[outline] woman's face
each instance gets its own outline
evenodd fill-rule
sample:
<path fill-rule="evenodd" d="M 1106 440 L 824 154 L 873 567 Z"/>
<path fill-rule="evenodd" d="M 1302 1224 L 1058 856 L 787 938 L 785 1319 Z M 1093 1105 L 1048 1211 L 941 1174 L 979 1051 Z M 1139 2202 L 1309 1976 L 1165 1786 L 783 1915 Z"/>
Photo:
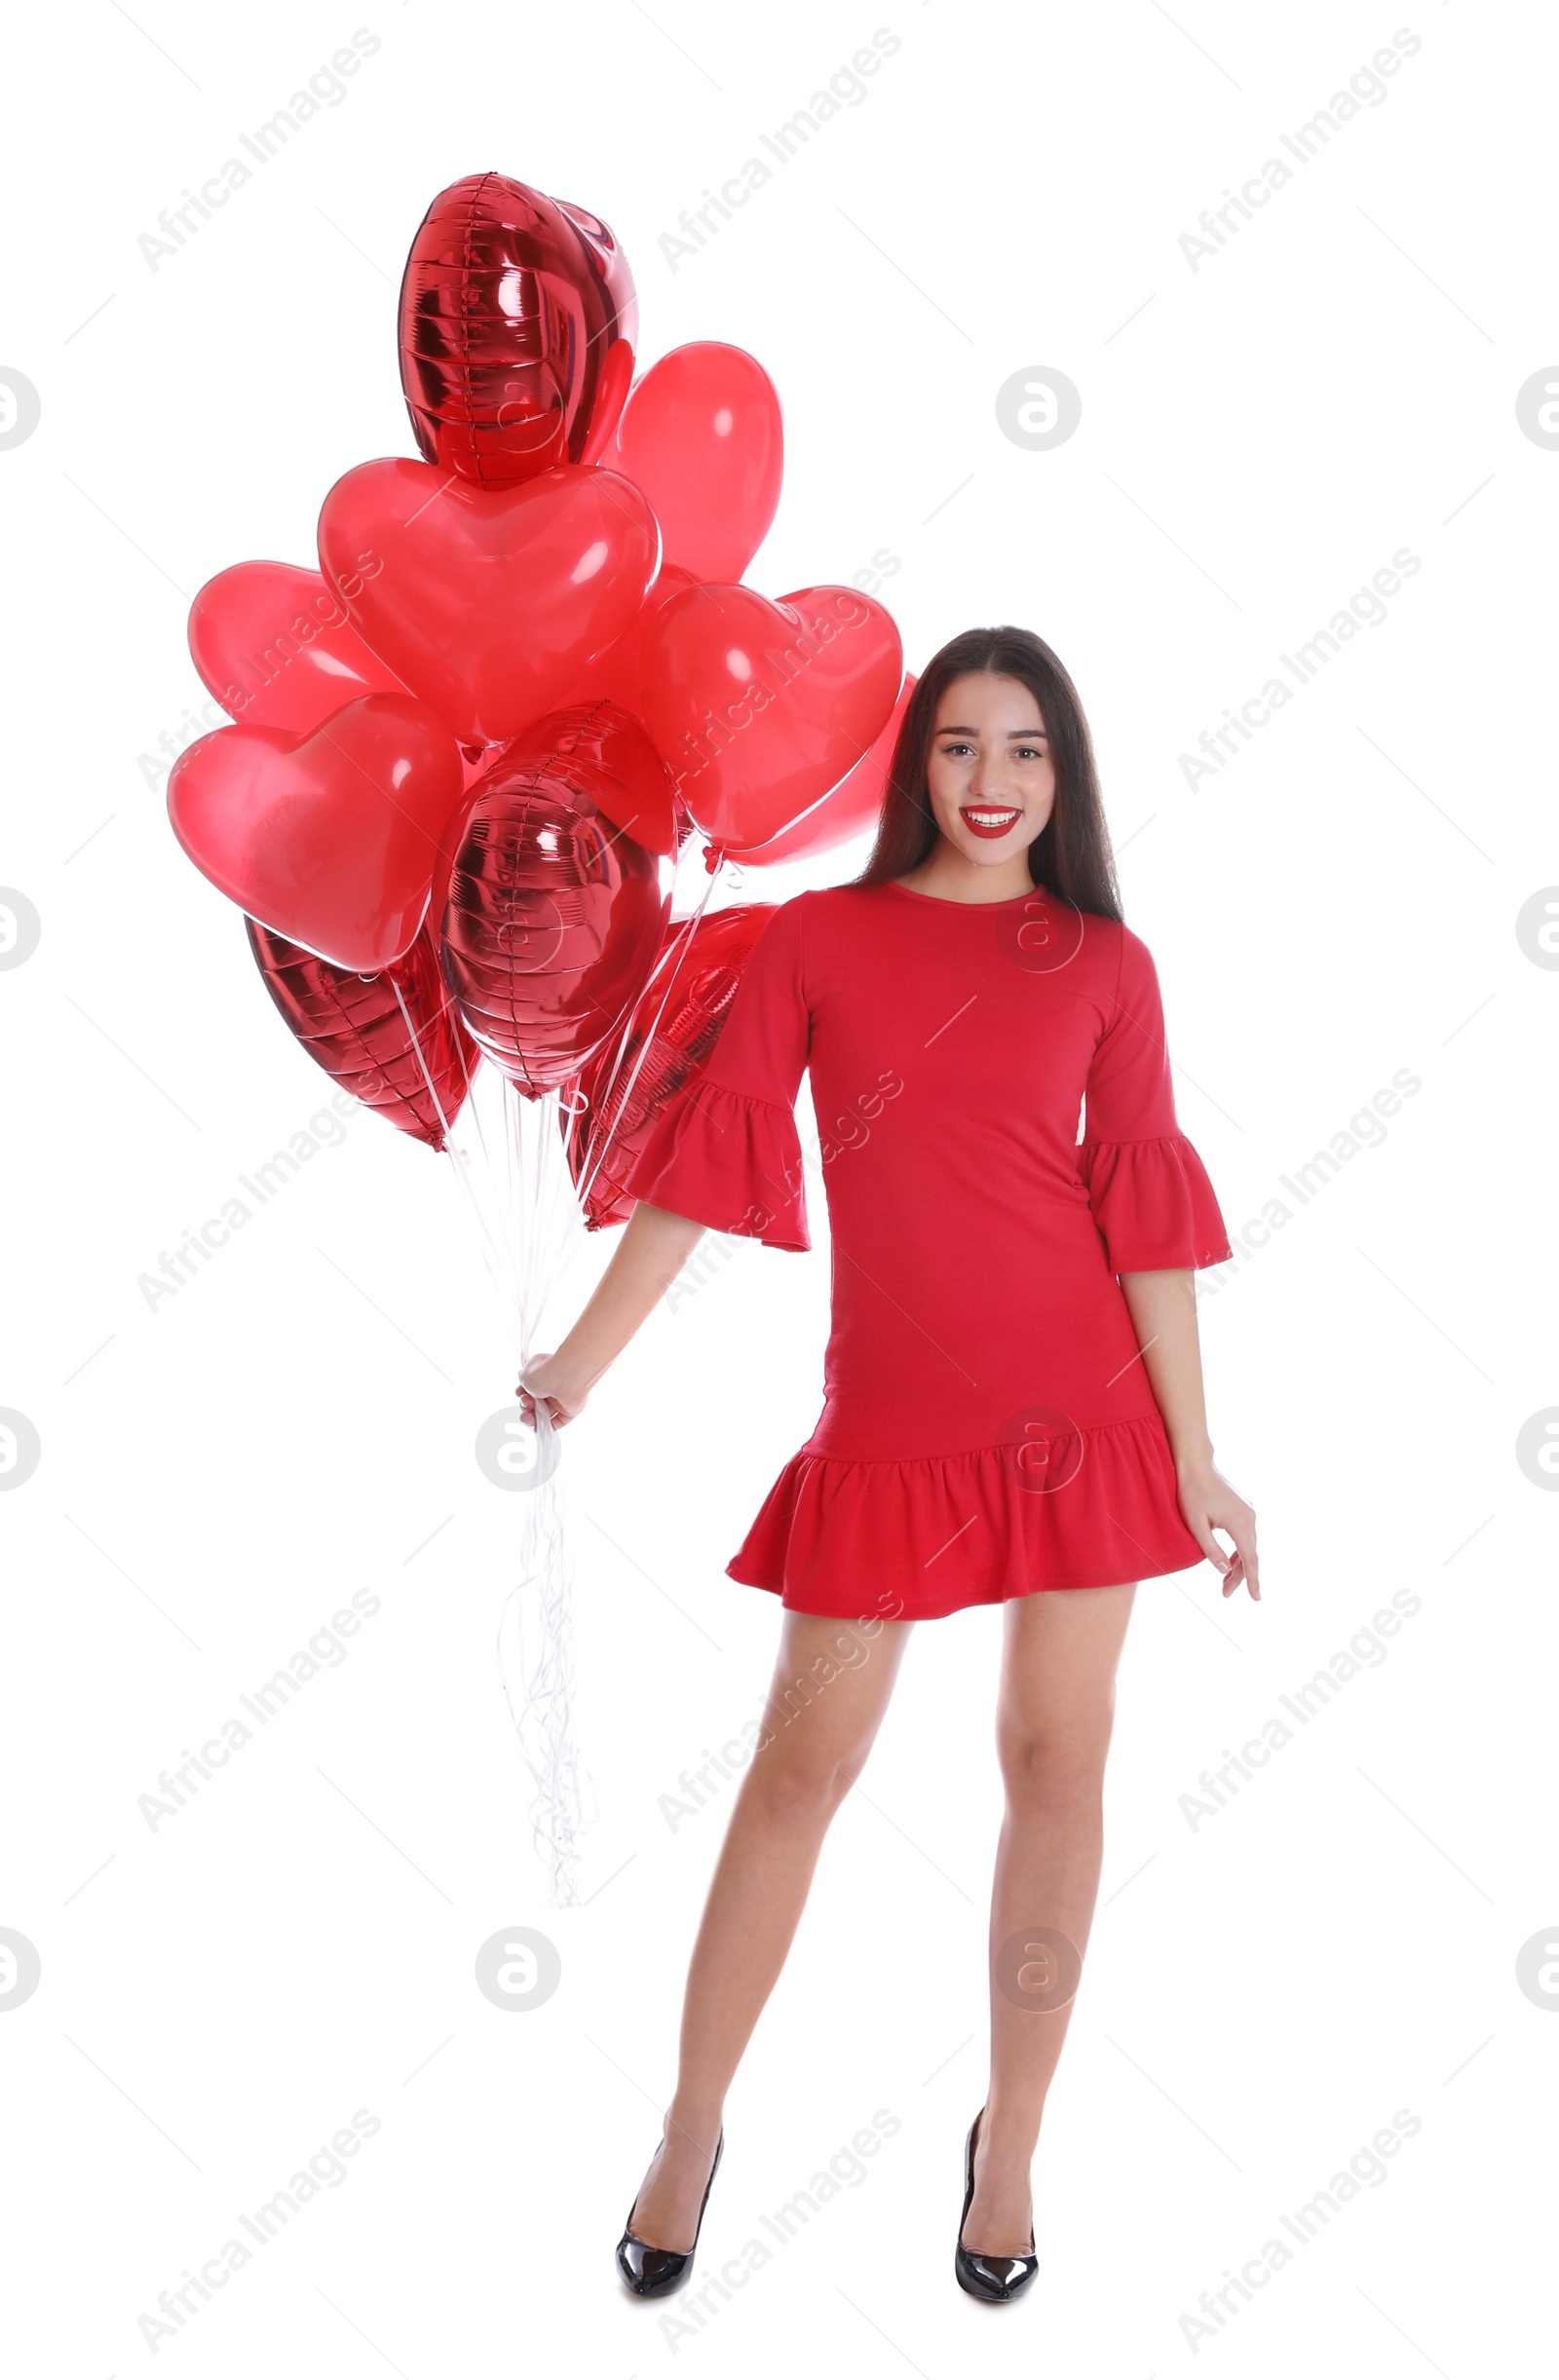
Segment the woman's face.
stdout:
<path fill-rule="evenodd" d="M 978 866 L 1008 862 L 1025 850 L 1050 818 L 1056 791 L 1056 773 L 1044 719 L 1033 693 L 1017 679 L 981 670 L 951 679 L 939 700 L 928 763 L 928 786 L 934 817 L 943 836 L 964 856 Z"/>

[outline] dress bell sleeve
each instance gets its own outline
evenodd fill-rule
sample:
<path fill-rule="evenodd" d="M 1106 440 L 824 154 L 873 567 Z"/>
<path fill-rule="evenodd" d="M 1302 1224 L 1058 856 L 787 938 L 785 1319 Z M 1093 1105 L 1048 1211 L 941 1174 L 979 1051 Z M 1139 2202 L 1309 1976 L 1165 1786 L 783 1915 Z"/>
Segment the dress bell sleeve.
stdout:
<path fill-rule="evenodd" d="M 793 1112 L 810 1050 L 811 1018 L 806 990 L 800 894 L 778 907 L 751 947 L 714 1048 L 659 1114 L 624 1184 L 630 1196 L 724 1232 L 757 1237 L 767 1245 L 795 1252 L 810 1251 L 800 1142 Z"/>
<path fill-rule="evenodd" d="M 1141 939 L 1122 926 L 1120 971 L 1112 1010 L 1093 1053 L 1084 1094 L 1084 1131 L 1079 1156 L 1093 1214 L 1113 1272 L 1203 1267 L 1230 1260 L 1233 1253 L 1215 1192 L 1197 1151 L 1177 1125 L 1158 974 L 1151 954 Z"/>

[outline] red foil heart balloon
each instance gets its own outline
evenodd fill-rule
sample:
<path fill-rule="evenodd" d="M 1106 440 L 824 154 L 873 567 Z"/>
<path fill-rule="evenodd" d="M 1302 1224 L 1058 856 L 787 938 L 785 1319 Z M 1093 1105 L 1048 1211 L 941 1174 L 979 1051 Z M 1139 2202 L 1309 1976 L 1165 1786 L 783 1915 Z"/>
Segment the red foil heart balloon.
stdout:
<path fill-rule="evenodd" d="M 443 980 L 435 943 L 424 930 L 405 954 L 381 973 L 365 976 L 336 967 L 251 919 L 246 921 L 250 948 L 274 1003 L 302 1048 L 335 1081 L 400 1130 L 440 1152 L 479 1061 Z"/>
<path fill-rule="evenodd" d="M 318 572 L 276 562 L 241 562 L 217 574 L 199 590 L 189 614 L 188 642 L 196 667 L 209 690 L 238 723 L 308 734 L 352 699 L 375 693 L 404 693 L 402 684 L 359 636 L 341 603 Z"/>
<path fill-rule="evenodd" d="M 778 509 L 783 467 L 782 421 L 774 382 L 753 357 L 736 347 L 701 340 L 675 349 L 658 360 L 632 389 L 613 438 L 602 452 L 602 461 L 640 486 L 660 520 L 665 556 L 701 582 L 740 582 L 766 535 Z"/>
<path fill-rule="evenodd" d="M 851 840 L 877 821 L 885 800 L 892 758 L 908 701 L 918 679 L 908 674 L 890 719 L 875 741 L 833 790 L 767 844 L 754 850 L 730 850 L 729 857 L 756 866 L 770 865 L 806 853 L 813 856 Z"/>
<path fill-rule="evenodd" d="M 607 818 L 647 851 L 673 857 L 693 823 L 665 769 L 638 722 L 610 701 L 589 701 L 558 710 L 537 731 L 490 752 L 482 775 L 513 756 L 523 765 L 534 763 L 538 748 L 550 753 L 549 737 L 591 736 L 595 759 L 589 791 Z M 440 926 L 450 882 L 476 786 L 469 779 L 466 795 L 445 828 L 433 871 L 428 923 L 437 931 Z"/>
<path fill-rule="evenodd" d="M 423 923 L 439 837 L 462 793 L 462 772 L 455 740 L 434 713 L 407 695 L 375 695 L 348 702 L 310 737 L 300 738 L 272 728 L 232 726 L 203 737 L 180 754 L 171 773 L 167 795 L 171 825 L 186 853 L 221 891 L 263 924 L 336 965 L 366 973 L 381 970 L 409 947 Z"/>
<path fill-rule="evenodd" d="M 335 483 L 324 500 L 318 528 L 322 569 L 366 643 L 411 691 L 435 708 L 464 744 L 505 742 L 559 702 L 589 661 L 624 632 L 640 607 L 659 565 L 659 531 L 649 505 L 629 481 L 592 467 L 561 466 L 515 487 L 487 492 L 425 464 L 388 458 L 360 465 Z"/>
<path fill-rule="evenodd" d="M 412 242 L 400 287 L 399 325 L 401 382 L 420 451 L 430 461 L 483 488 L 516 485 L 558 464 L 593 461 L 611 435 L 630 385 L 637 331 L 636 294 L 625 255 L 599 217 L 490 171 L 465 177 L 436 197 Z"/>
<path fill-rule="evenodd" d="M 714 848 L 759 848 L 834 787 L 878 737 L 893 711 L 903 674 L 899 632 L 887 609 L 855 588 L 826 586 L 806 588 L 772 603 L 745 586 L 703 586 L 673 598 L 653 622 L 643 642 L 644 720 L 683 797 Z"/>
<path fill-rule="evenodd" d="M 655 961 L 668 907 L 660 890 L 658 860 L 616 823 L 622 789 L 660 766 L 636 723 L 605 704 L 581 707 L 542 722 L 505 754 L 469 794 L 442 918 L 443 970 L 475 1042 L 528 1097 L 537 1097 L 575 1075 L 625 1015 Z"/>
<path fill-rule="evenodd" d="M 635 1003 L 627 1040 L 617 1063 L 622 1031 L 615 1032 L 569 1087 L 571 1095 L 560 1107 L 559 1119 L 575 1188 L 589 1177 L 584 1206 L 589 1230 L 627 1222 L 636 1200 L 622 1187 L 658 1117 L 714 1047 L 751 948 L 774 913 L 773 904 L 744 904 L 703 917 L 688 937 L 669 927 L 660 963 Z"/>

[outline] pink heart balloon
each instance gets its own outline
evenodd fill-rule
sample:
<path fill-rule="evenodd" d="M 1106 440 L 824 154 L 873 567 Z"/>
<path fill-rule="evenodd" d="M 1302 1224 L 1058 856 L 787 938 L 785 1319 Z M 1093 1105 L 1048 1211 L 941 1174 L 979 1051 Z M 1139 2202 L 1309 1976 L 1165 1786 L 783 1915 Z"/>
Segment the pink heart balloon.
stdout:
<path fill-rule="evenodd" d="M 908 674 L 890 718 L 877 738 L 843 778 L 828 794 L 763 846 L 750 850 L 730 847 L 729 857 L 755 866 L 771 865 L 806 853 L 815 855 L 847 842 L 877 821 L 884 802 L 893 753 L 908 701 L 918 680 Z"/>
<path fill-rule="evenodd" d="M 276 562 L 250 560 L 221 571 L 199 590 L 189 614 L 188 640 L 195 665 L 212 697 L 240 723 L 307 734 L 350 700 L 368 694 L 405 692 L 399 680 L 360 638 L 343 606 L 318 572 Z"/>
<path fill-rule="evenodd" d="M 671 563 L 665 563 L 626 631 L 588 663 L 566 695 L 566 704 L 599 699 L 617 702 L 638 719 L 643 716 L 643 657 L 645 641 L 657 616 L 674 596 L 699 584 L 690 574 Z"/>
<path fill-rule="evenodd" d="M 167 787 L 170 817 L 181 847 L 211 883 L 255 920 L 339 967 L 376 973 L 405 953 L 422 926 L 439 837 L 462 793 L 461 756 L 439 718 L 407 695 L 375 695 L 351 701 L 306 738 L 264 727 L 232 726 L 204 737 L 177 757 Z"/>
<path fill-rule="evenodd" d="M 640 491 L 617 474 L 589 466 L 558 466 L 515 486 L 482 490 L 433 465 L 387 458 L 358 466 L 335 484 L 325 498 L 318 525 L 322 569 L 365 642 L 412 692 L 435 708 L 464 744 L 504 742 L 559 701 L 585 665 L 628 626 L 657 572 L 660 541 L 654 514 Z"/>
<path fill-rule="evenodd" d="M 890 613 L 856 588 L 823 586 L 800 590 L 773 604 L 744 586 L 697 586 L 673 597 L 650 624 L 643 649 L 643 721 L 699 824 L 718 847 L 748 850 L 763 846 L 835 785 L 880 734 L 892 711 L 903 677 L 900 639 Z"/>
<path fill-rule="evenodd" d="M 739 582 L 766 535 L 778 507 L 783 469 L 783 432 L 779 398 L 769 375 L 749 353 L 718 342 L 697 341 L 673 350 L 655 363 L 632 389 L 613 438 L 602 448 L 602 461 L 641 487 L 660 520 L 665 557 L 701 582 Z"/>

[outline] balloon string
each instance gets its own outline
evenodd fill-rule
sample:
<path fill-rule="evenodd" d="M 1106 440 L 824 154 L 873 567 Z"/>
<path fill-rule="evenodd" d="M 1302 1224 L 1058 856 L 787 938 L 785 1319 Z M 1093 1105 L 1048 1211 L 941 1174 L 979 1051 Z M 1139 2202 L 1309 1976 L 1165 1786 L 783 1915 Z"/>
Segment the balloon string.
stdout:
<path fill-rule="evenodd" d="M 538 1466 L 521 1524 L 521 1573 L 501 1610 L 497 1639 L 500 1675 L 513 1724 L 536 1788 L 529 1812 L 536 1850 L 549 1868 L 552 1906 L 577 1906 L 578 1840 L 586 1793 L 594 1813 L 594 1791 L 580 1763 L 571 1729 L 572 1648 L 571 1566 L 563 1517 L 555 1427 L 544 1399 L 533 1396 Z M 517 1170 L 522 1209 L 535 1226 L 524 1248 L 517 1286 L 523 1373 L 537 1326 L 581 1212 L 571 1199 L 560 1204 L 557 1185 L 566 1178 L 555 1092 L 526 1103 L 511 1078 L 504 1077 L 506 1150 Z M 506 1635 L 514 1638 L 520 1706 L 511 1690 Z"/>
<path fill-rule="evenodd" d="M 520 1747 L 537 1788 L 530 1809 L 533 1838 L 549 1869 L 552 1906 L 577 1907 L 578 1839 L 583 1793 L 595 1815 L 594 1789 L 580 1764 L 572 1734 L 573 1636 L 570 1606 L 571 1568 L 557 1477 L 556 1431 L 544 1396 L 533 1395 L 538 1472 L 522 1526 L 522 1573 L 500 1612 L 497 1650 L 505 1696 Z M 524 1210 L 536 1224 L 518 1280 L 521 1379 L 549 1285 L 556 1276 L 572 1231 L 584 1223 L 588 1193 L 611 1142 L 604 1132 L 590 1161 L 594 1130 L 585 1139 L 585 1174 L 572 1194 L 571 1146 L 579 1117 L 571 1112 L 568 1137 L 558 1127 L 559 1096 L 551 1093 L 537 1113 L 534 1163 L 528 1166 L 525 1121 L 516 1087 L 505 1077 L 506 1152 L 518 1164 Z M 710 868 L 708 883 L 677 940 L 661 1001 L 616 1112 L 621 1120 L 723 863 L 723 852 Z M 634 1002 L 628 1012 L 596 1111 L 597 1123 L 609 1103 L 632 1031 Z M 511 1691 L 504 1644 L 512 1611 L 522 1692 L 519 1712 Z M 539 1625 L 539 1644 L 531 1645 L 526 1616 Z M 650 979 L 653 984 L 669 954 L 664 954 Z"/>
<path fill-rule="evenodd" d="M 506 1271 L 505 1251 L 501 1250 L 479 1207 L 464 1164 L 453 1141 L 450 1122 L 422 1050 L 420 1039 L 393 972 L 388 975 L 412 1047 L 439 1122 L 444 1148 L 464 1190 L 477 1227 L 497 1262 L 499 1273 Z M 508 1319 L 510 1294 L 489 1264 L 488 1268 Z"/>
<path fill-rule="evenodd" d="M 501 1686 L 518 1746 L 535 1787 L 529 1812 L 533 1842 L 548 1871 L 551 1907 L 578 1906 L 579 1836 L 587 1797 L 591 1819 L 598 1814 L 593 1786 L 581 1766 L 571 1725 L 573 1669 L 569 1557 L 556 1477 L 556 1430 L 544 1400 L 534 1399 L 538 1472 L 520 1525 L 520 1573 L 500 1609 L 495 1644 Z M 524 1119 L 515 1086 L 503 1077 L 506 1162 L 512 1198 L 518 1176 L 522 1213 L 533 1216 L 537 1228 L 523 1238 L 517 1266 L 505 1229 L 508 1264 L 481 1211 L 403 997 L 392 973 L 390 980 L 450 1156 L 476 1224 L 498 1266 L 484 1257 L 524 1370 L 538 1314 L 538 1288 L 555 1267 L 567 1238 L 568 1209 L 558 1209 L 556 1156 L 551 1151 L 551 1107 L 538 1114 L 536 1161 L 527 1167 Z M 515 1637 L 521 1696 L 517 1709 L 505 1646 L 507 1634 Z M 496 1187 L 475 1097 L 470 1101 L 490 1184 Z M 527 1631 L 527 1606 L 534 1606 L 533 1628 Z"/>
<path fill-rule="evenodd" d="M 470 1117 L 481 1148 L 482 1155 L 490 1183 L 494 1180 L 494 1176 L 479 1106 L 473 1094 L 474 1085 L 472 1073 L 466 1067 L 463 1047 L 457 1040 L 457 1045 L 461 1050 L 462 1071 L 465 1076 Z"/>
<path fill-rule="evenodd" d="M 586 1796 L 594 1810 L 594 1788 L 581 1764 L 572 1730 L 573 1639 L 570 1601 L 572 1568 L 562 1511 L 556 1430 L 544 1397 L 532 1396 L 537 1470 L 521 1522 L 520 1573 L 500 1610 L 495 1647 L 503 1691 L 519 1747 L 536 1788 L 529 1810 L 533 1841 L 548 1870 L 552 1907 L 578 1906 L 579 1838 Z M 505 1245 L 501 1248 L 482 1211 L 398 982 L 392 987 L 462 1189 L 498 1271 L 483 1252 L 517 1345 L 521 1378 L 528 1363 L 543 1308 L 585 1212 L 585 1200 L 613 1141 L 599 1126 L 622 1071 L 634 1021 L 631 1004 L 584 1147 L 585 1173 L 573 1196 L 569 1152 L 580 1118 L 571 1113 L 568 1136 L 560 1128 L 558 1094 L 527 1101 L 510 1076 L 502 1076 L 503 1144 L 508 1195 L 499 1204 Z M 724 863 L 724 853 L 704 853 L 709 877 L 696 907 L 652 971 L 650 984 L 665 976 L 661 999 L 616 1110 L 621 1121 Z M 475 1097 L 468 1102 L 490 1184 L 497 1183 Z M 507 1229 L 510 1215 L 522 1224 L 517 1254 Z M 514 1639 L 516 1664 L 507 1658 L 508 1638 Z M 519 1687 L 518 1705 L 511 1684 L 512 1667 Z M 498 1272 L 508 1272 L 507 1294 Z"/>

